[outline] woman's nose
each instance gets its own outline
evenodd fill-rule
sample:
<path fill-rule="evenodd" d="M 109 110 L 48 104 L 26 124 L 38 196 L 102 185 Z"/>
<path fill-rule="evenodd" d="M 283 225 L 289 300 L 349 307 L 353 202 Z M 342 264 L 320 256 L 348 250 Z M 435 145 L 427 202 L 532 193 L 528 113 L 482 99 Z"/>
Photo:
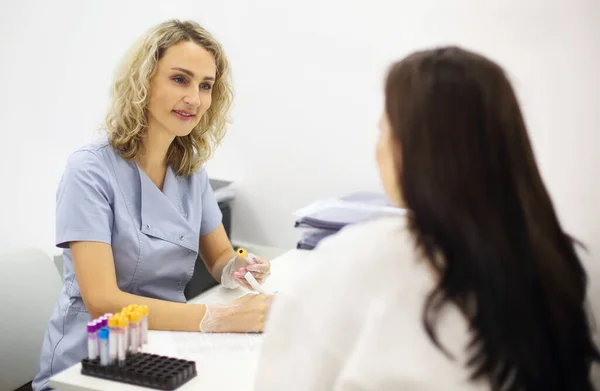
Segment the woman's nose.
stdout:
<path fill-rule="evenodd" d="M 191 92 L 187 95 L 184 98 L 184 102 L 189 105 L 194 107 L 198 107 L 201 103 L 200 92 L 198 91 L 194 91 L 196 92 Z"/>

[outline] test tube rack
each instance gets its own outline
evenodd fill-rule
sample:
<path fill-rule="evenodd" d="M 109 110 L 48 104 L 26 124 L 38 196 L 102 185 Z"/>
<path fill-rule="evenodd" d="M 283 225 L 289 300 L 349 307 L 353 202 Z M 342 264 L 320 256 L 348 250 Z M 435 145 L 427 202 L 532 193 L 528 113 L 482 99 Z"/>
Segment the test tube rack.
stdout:
<path fill-rule="evenodd" d="M 101 365 L 99 359 L 91 359 L 86 358 L 81 361 L 81 373 L 85 375 L 161 390 L 175 390 L 196 376 L 197 374 L 195 362 L 160 355 L 144 353 L 137 353 L 129 355 L 123 366 L 117 364 L 105 365 Z"/>

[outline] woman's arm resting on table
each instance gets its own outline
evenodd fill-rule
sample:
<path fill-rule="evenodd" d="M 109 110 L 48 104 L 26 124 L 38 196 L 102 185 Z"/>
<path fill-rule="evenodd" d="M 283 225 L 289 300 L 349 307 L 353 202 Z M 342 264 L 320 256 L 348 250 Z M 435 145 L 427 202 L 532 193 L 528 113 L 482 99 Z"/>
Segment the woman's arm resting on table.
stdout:
<path fill-rule="evenodd" d="M 118 288 L 111 246 L 107 243 L 95 242 L 70 242 L 70 248 L 72 252 L 74 268 L 84 303 L 93 319 L 105 313 L 115 313 L 130 304 L 149 305 L 149 328 L 157 330 L 190 331 L 199 331 L 199 325 L 205 313 L 205 306 L 171 302 L 134 295 L 122 291 Z"/>
<path fill-rule="evenodd" d="M 108 312 L 115 313 L 130 304 L 149 305 L 149 328 L 156 330 L 222 332 L 262 332 L 264 323 L 264 317 L 270 305 L 271 298 L 263 295 L 253 295 L 241 298 L 228 305 L 213 305 L 207 306 L 203 304 L 189 304 L 172 302 L 139 296 L 123 292 L 118 288 L 111 245 L 105 243 L 97 242 L 71 242 L 70 247 L 72 251 L 74 267 L 83 300 L 90 314 L 94 318 Z"/>

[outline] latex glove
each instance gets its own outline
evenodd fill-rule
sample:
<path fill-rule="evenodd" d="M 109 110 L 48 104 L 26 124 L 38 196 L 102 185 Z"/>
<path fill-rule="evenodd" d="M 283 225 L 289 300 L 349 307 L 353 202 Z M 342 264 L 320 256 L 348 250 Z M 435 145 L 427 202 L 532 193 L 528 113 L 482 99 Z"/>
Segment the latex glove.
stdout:
<path fill-rule="evenodd" d="M 249 294 L 236 300 L 231 305 L 205 305 L 206 311 L 204 316 L 200 324 L 200 331 L 210 333 L 260 333 L 264 330 L 265 318 L 272 302 L 274 296 L 268 295 L 261 295 Z"/>
<path fill-rule="evenodd" d="M 238 250 L 238 255 L 230 260 L 223 270 L 221 278 L 221 283 L 225 288 L 234 289 L 240 286 L 245 288 L 251 291 L 255 291 L 253 287 L 248 283 L 244 276 L 249 271 L 261 286 L 265 282 L 270 275 L 270 262 L 262 258 L 247 253 L 242 249 Z"/>

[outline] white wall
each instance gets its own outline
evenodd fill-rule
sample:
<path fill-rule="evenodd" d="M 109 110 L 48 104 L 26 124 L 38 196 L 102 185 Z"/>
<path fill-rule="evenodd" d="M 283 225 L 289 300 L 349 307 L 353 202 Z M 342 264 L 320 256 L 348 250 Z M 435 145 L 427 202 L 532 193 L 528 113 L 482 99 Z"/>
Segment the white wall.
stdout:
<path fill-rule="evenodd" d="M 209 167 L 212 176 L 235 180 L 239 193 L 234 220 L 234 239 L 281 248 L 293 246 L 297 237 L 291 212 L 316 198 L 343 194 L 352 190 L 380 190 L 373 155 L 377 119 L 382 106 L 381 88 L 385 71 L 389 63 L 418 48 L 450 43 L 481 51 L 503 64 L 512 76 L 519 93 L 542 171 L 566 229 L 589 245 L 588 261 L 600 253 L 599 176 L 600 159 L 594 153 L 600 143 L 598 127 L 600 120 L 600 3 L 596 0 L 393 1 L 386 0 L 220 1 L 3 1 L 0 10 L 0 127 L 3 139 L 0 148 L 0 165 L 3 179 L 0 230 L 4 241 L 30 242 L 52 249 L 54 230 L 54 192 L 69 152 L 91 139 L 103 120 L 113 69 L 125 49 L 150 25 L 171 17 L 192 18 L 201 22 L 223 42 L 232 61 L 237 96 L 229 135 Z"/>

